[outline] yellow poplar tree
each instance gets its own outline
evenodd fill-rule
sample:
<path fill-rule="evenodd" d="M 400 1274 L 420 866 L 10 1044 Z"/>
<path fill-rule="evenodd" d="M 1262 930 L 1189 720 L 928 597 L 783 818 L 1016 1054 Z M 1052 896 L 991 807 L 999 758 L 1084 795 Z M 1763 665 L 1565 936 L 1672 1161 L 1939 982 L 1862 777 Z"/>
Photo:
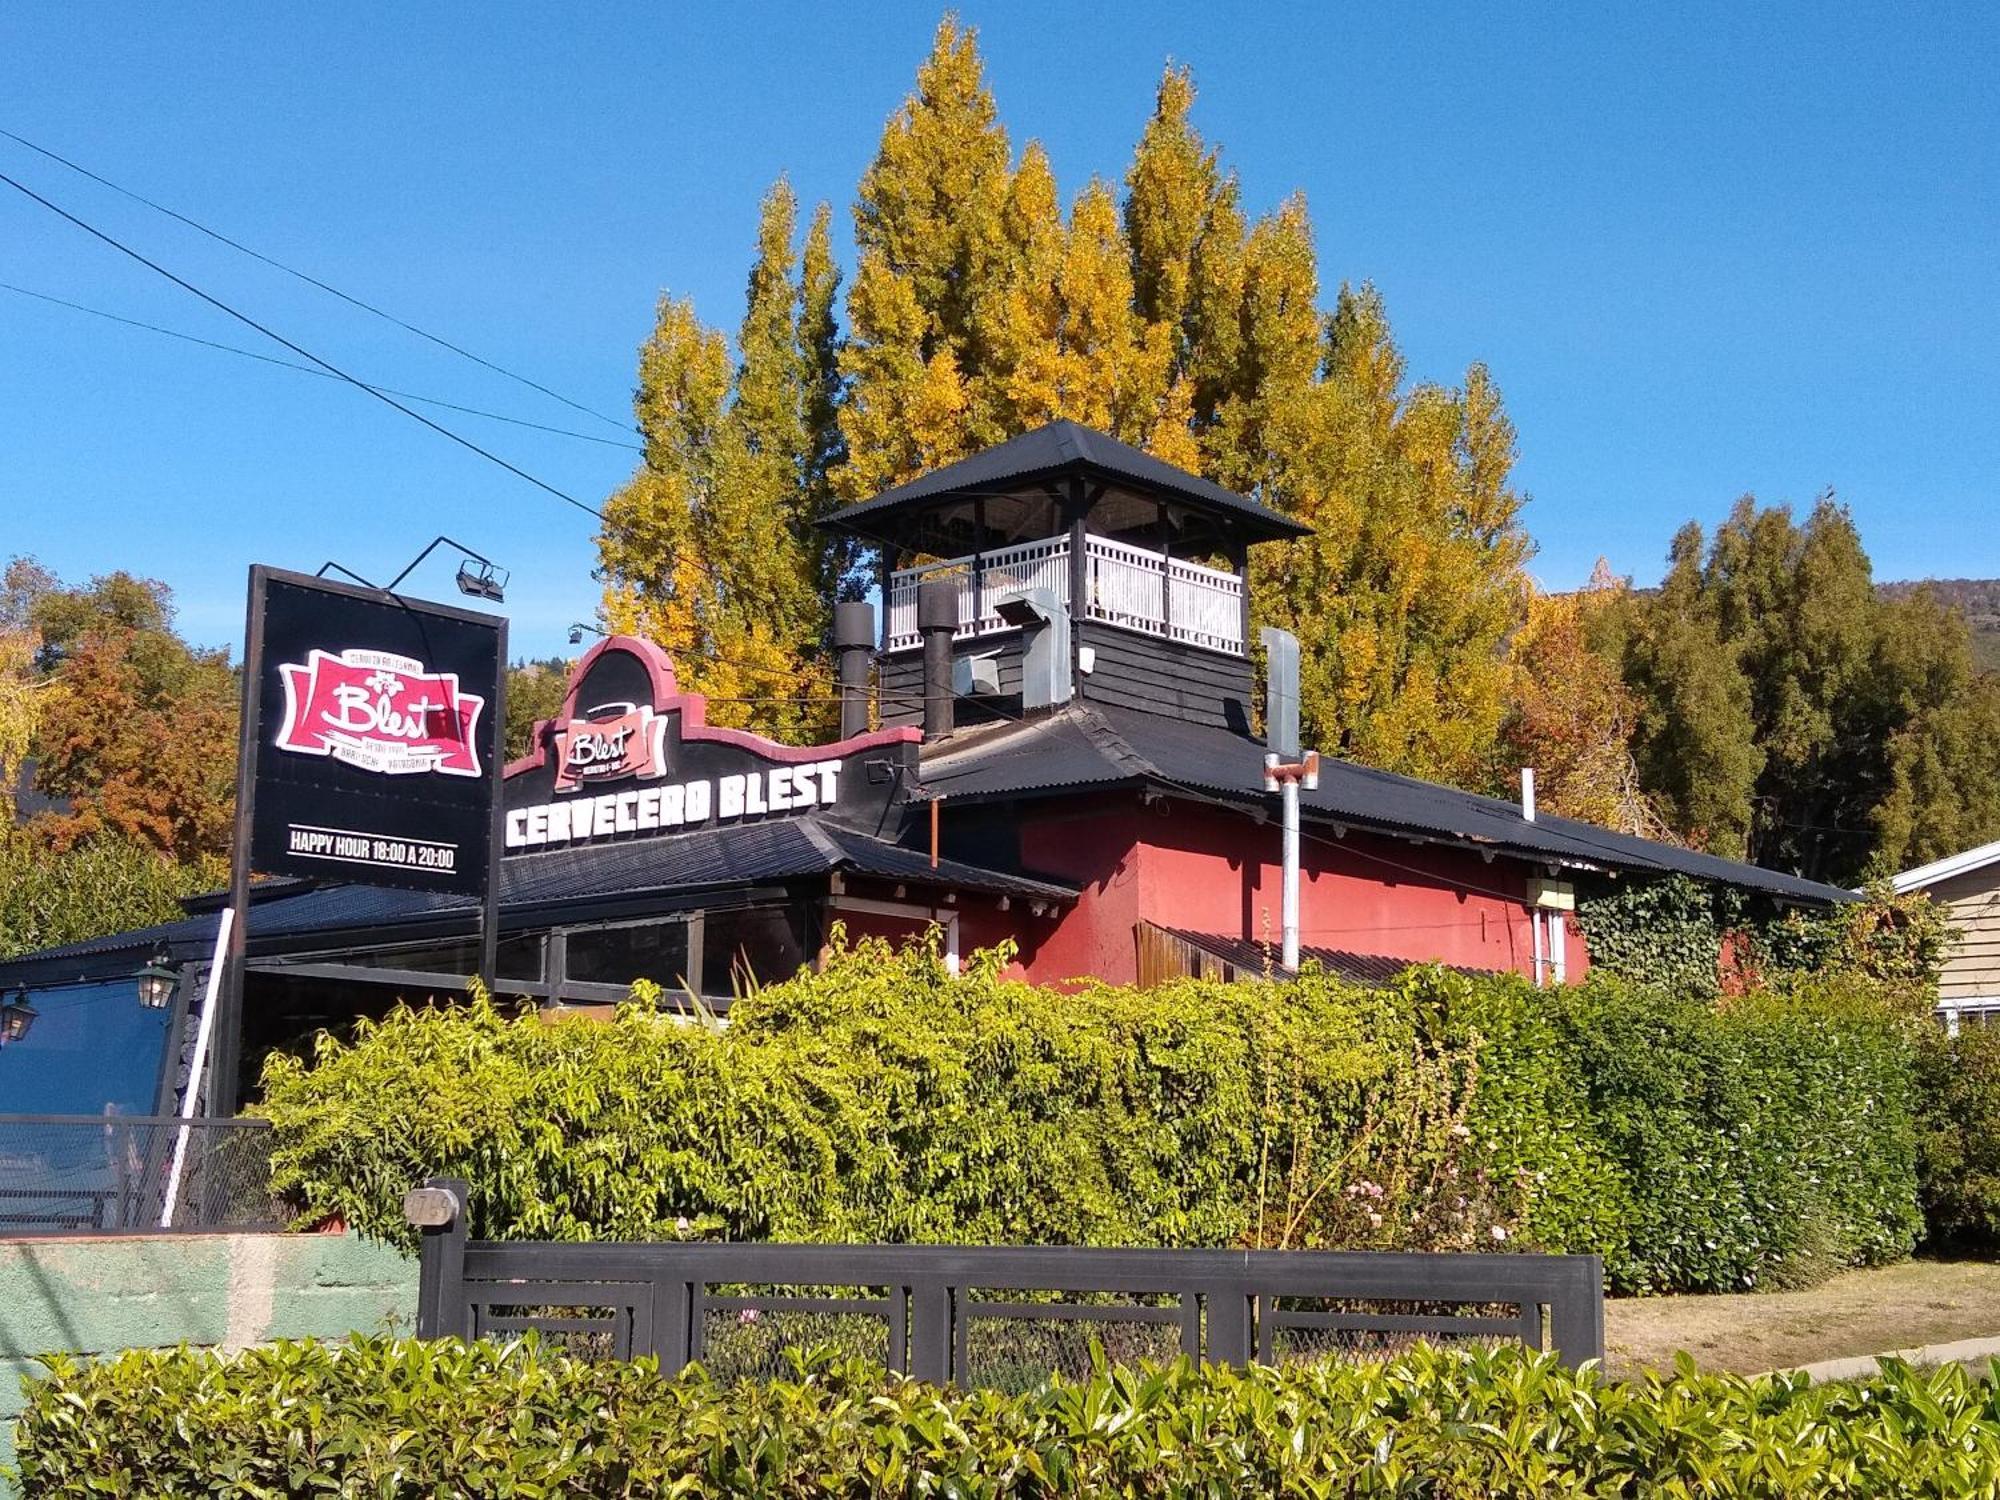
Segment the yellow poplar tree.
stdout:
<path fill-rule="evenodd" d="M 1167 68 L 1119 194 L 1094 180 L 1067 207 L 1045 151 L 1031 143 L 1017 159 L 986 81 L 973 32 L 947 17 L 860 183 L 854 208 L 857 260 L 842 341 L 832 322 L 830 253 L 792 260 L 790 195 L 768 205 L 735 367 L 685 305 L 667 303 L 642 365 L 640 408 L 649 459 L 614 505 L 606 536 L 607 614 L 640 625 L 687 659 L 689 680 L 722 697 L 767 693 L 770 674 L 801 671 L 824 639 L 825 603 L 858 559 L 803 528 L 834 499 L 859 500 L 1058 417 L 1094 426 L 1310 522 L 1316 537 L 1259 551 L 1259 611 L 1301 636 L 1304 716 L 1320 746 L 1401 770 L 1472 783 L 1488 777 L 1509 675 L 1501 645 L 1521 612 L 1524 541 L 1511 479 L 1515 437 L 1489 376 L 1476 366 L 1460 388 L 1409 387 L 1378 296 L 1364 287 L 1324 314 L 1312 225 L 1301 196 L 1250 222 L 1235 177 L 1193 126 L 1194 83 L 1185 69 Z M 802 719 L 742 710 L 743 720 L 778 727 Z"/>
<path fill-rule="evenodd" d="M 833 597 L 849 559 L 827 546 L 813 524 L 832 504 L 828 472 L 840 455 L 833 419 L 839 392 L 832 308 L 836 282 L 824 210 L 816 216 L 802 255 L 794 255 L 797 201 L 782 181 L 765 199 L 734 366 L 721 334 L 703 325 L 687 301 L 663 298 L 654 332 L 642 351 L 635 410 L 647 449 L 640 470 L 607 504 L 599 546 L 606 587 L 603 611 L 611 628 L 652 638 L 673 655 L 683 687 L 711 696 L 711 721 L 793 737 L 816 734 L 830 717 L 823 651 Z"/>

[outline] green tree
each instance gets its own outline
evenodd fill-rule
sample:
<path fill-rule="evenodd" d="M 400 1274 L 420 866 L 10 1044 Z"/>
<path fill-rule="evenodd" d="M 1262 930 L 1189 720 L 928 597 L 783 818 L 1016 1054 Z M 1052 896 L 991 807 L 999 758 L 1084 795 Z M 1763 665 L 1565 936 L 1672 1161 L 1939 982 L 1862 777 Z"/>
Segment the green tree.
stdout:
<path fill-rule="evenodd" d="M 542 660 L 519 662 L 508 668 L 506 690 L 504 740 L 504 756 L 510 761 L 527 754 L 532 747 L 534 726 L 539 722 L 558 717 L 565 695 L 570 664 L 559 657 Z"/>
<path fill-rule="evenodd" d="M 1847 511 L 1826 495 L 1800 523 L 1787 508 L 1741 500 L 1710 540 L 1692 523 L 1675 538 L 1667 578 L 1656 597 L 1636 602 L 1622 653 L 1628 683 L 1643 705 L 1635 747 L 1643 779 L 1679 832 L 1703 846 L 1817 878 L 1852 883 L 2000 835 L 2000 684 L 1976 671 L 1965 620 L 1922 589 L 1886 599 L 1876 592 L 1864 546 Z"/>
<path fill-rule="evenodd" d="M 1641 704 L 1634 746 L 1642 782 L 1678 834 L 1695 845 L 1729 857 L 1742 857 L 1747 851 L 1757 781 L 1765 756 L 1757 742 L 1751 686 L 1727 640 L 1704 588 L 1700 564 L 1704 541 L 1700 527 L 1690 522 L 1673 539 L 1668 573 L 1656 597 L 1635 608 L 1624 646 L 1625 677 Z"/>
<path fill-rule="evenodd" d="M 227 862 L 218 855 L 178 864 L 152 848 L 110 837 L 92 838 L 57 853 L 23 832 L 0 834 L 0 958 L 171 921 L 184 915 L 181 898 L 217 889 L 227 881 Z"/>

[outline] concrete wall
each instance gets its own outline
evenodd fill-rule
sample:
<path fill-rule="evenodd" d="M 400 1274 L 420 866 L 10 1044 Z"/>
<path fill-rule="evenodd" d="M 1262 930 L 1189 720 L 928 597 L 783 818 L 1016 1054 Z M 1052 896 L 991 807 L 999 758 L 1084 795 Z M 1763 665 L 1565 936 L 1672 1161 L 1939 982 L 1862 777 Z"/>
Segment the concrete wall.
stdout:
<path fill-rule="evenodd" d="M 415 1329 L 416 1261 L 351 1235 L 201 1235 L 0 1239 L 0 1466 L 11 1465 L 22 1375 L 35 1372 L 34 1355 L 52 1350 L 97 1354 L 138 1347 L 168 1347 L 184 1342 L 234 1349 L 282 1337 L 329 1336 Z M 0 1495 L 12 1491 L 0 1480 Z"/>

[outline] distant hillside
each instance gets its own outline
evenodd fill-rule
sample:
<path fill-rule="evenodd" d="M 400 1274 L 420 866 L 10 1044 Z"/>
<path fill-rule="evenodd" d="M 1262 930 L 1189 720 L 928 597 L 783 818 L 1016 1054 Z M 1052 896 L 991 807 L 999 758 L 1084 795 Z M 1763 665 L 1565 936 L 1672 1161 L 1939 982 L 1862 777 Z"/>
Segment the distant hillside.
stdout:
<path fill-rule="evenodd" d="M 2000 672 L 2000 579 L 1952 579 L 1885 583 L 1878 585 L 1879 592 L 1890 597 L 1903 597 L 1921 587 L 1929 587 L 1941 600 L 1961 608 L 1971 628 L 1975 658 L 1984 670 Z"/>

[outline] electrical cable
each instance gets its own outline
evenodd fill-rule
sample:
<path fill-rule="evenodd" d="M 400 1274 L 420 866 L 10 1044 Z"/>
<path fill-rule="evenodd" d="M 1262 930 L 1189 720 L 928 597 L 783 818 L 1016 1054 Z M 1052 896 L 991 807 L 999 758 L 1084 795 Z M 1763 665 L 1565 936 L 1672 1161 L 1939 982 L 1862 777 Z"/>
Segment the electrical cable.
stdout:
<path fill-rule="evenodd" d="M 347 292 L 243 244 L 195 220 L 123 186 L 9 130 L 0 127 L 0 136 L 12 141 L 247 256 L 291 276 L 493 372 L 520 383 L 570 408 L 625 431 L 631 431 L 631 424 L 617 420 L 402 319 Z"/>
<path fill-rule="evenodd" d="M 138 329 L 319 378 L 335 379 L 324 370 L 128 317 L 2 281 L 0 289 Z M 368 381 L 371 388 L 407 400 L 556 435 L 642 453 L 646 450 L 641 444 L 579 432 L 404 391 Z"/>
<path fill-rule="evenodd" d="M 603 513 L 447 427 L 414 410 L 286 338 L 46 198 L 5 173 L 0 173 L 0 181 L 62 218 L 240 322 L 428 428 L 573 507 L 603 521 Z"/>

